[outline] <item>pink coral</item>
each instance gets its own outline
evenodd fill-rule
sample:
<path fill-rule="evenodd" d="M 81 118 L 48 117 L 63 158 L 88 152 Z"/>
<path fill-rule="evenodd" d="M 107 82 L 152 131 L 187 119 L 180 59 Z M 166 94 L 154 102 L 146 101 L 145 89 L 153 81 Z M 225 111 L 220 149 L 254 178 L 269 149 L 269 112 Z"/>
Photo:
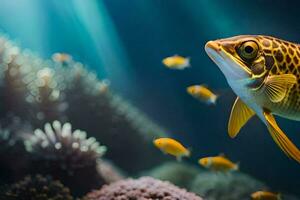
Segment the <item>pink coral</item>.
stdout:
<path fill-rule="evenodd" d="M 85 200 L 151 200 L 155 199 L 160 200 L 201 200 L 203 199 L 192 193 L 190 193 L 183 189 L 181 189 L 174 185 L 168 182 L 158 180 L 153 178 L 147 177 L 143 177 L 135 180 L 133 179 L 122 180 L 112 184 L 103 186 L 102 189 L 94 191 L 88 194 L 85 198 Z"/>

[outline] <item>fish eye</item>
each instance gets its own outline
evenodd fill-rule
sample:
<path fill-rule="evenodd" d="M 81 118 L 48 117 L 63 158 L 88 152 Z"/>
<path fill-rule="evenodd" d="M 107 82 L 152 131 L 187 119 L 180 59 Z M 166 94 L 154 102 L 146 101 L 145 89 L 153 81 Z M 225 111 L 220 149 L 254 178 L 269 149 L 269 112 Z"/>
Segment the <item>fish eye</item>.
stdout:
<path fill-rule="evenodd" d="M 246 41 L 239 46 L 237 50 L 238 54 L 244 61 L 249 62 L 256 58 L 258 53 L 258 50 L 259 48 L 257 43 L 253 41 Z"/>

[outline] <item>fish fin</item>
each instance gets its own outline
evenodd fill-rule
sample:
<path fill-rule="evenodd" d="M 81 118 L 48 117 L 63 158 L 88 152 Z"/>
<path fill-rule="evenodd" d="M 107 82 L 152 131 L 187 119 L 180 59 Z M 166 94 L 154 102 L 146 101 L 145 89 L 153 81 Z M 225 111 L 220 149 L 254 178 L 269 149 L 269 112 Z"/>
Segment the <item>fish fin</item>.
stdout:
<path fill-rule="evenodd" d="M 186 59 L 186 67 L 191 67 L 191 62 L 190 64 L 191 59 L 192 58 L 188 57 Z"/>
<path fill-rule="evenodd" d="M 263 113 L 265 118 L 267 122 L 267 126 L 270 133 L 273 139 L 281 149 L 288 157 L 292 158 L 298 162 L 300 163 L 300 153 L 299 149 L 295 146 L 285 134 L 279 127 L 276 122 L 274 117 L 270 112 L 264 111 Z"/>
<path fill-rule="evenodd" d="M 266 81 L 264 85 L 264 92 L 271 101 L 275 103 L 282 101 L 286 95 L 287 91 L 296 83 L 297 79 L 295 75 L 291 74 L 283 74 L 281 75 L 274 75 L 267 77 Z"/>
<path fill-rule="evenodd" d="M 235 165 L 234 170 L 238 171 L 240 168 L 240 162 L 237 162 Z"/>
<path fill-rule="evenodd" d="M 282 194 L 280 193 L 277 194 L 277 199 L 280 200 L 282 200 Z"/>
<path fill-rule="evenodd" d="M 214 94 L 216 95 L 212 96 L 210 101 L 211 103 L 209 104 L 216 105 L 218 97 L 218 95 Z"/>
<path fill-rule="evenodd" d="M 251 109 L 238 97 L 237 97 L 232 108 L 228 124 L 228 133 L 231 138 L 232 138 L 236 137 L 240 130 L 255 113 L 252 109 Z"/>
<path fill-rule="evenodd" d="M 186 156 L 189 157 L 191 156 L 192 148 L 190 146 L 187 150 Z"/>

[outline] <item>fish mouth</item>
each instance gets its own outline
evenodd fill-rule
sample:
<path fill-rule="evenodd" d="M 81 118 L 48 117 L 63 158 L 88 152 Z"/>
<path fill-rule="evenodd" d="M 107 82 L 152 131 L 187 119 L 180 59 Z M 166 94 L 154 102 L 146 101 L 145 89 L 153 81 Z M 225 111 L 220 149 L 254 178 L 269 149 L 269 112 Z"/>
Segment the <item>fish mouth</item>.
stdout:
<path fill-rule="evenodd" d="M 249 68 L 241 61 L 233 56 L 232 53 L 233 50 L 224 45 L 222 45 L 222 43 L 217 40 L 215 41 L 211 41 L 207 42 L 205 46 L 205 50 L 208 55 L 217 65 L 223 73 L 227 79 L 234 80 L 238 80 L 247 78 L 251 77 L 251 72 Z"/>

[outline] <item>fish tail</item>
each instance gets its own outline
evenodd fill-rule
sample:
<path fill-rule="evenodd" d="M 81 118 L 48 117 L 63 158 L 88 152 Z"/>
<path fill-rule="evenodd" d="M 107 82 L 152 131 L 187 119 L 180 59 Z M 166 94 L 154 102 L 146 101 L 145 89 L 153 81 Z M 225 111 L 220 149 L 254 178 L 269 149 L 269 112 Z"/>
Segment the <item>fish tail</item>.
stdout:
<path fill-rule="evenodd" d="M 268 123 L 267 122 L 268 129 L 273 139 L 282 150 L 288 157 L 292 158 L 298 162 L 299 164 L 300 162 L 300 153 L 299 149 L 295 146 L 285 134 L 278 126 L 272 114 L 264 114 L 266 119 Z"/>
<path fill-rule="evenodd" d="M 234 169 L 236 171 L 238 171 L 240 168 L 240 162 L 239 162 L 235 164 Z"/>
<path fill-rule="evenodd" d="M 282 200 L 282 196 L 281 193 L 278 193 L 277 195 L 277 199 L 280 200 Z"/>
<path fill-rule="evenodd" d="M 211 97 L 211 103 L 214 105 L 216 105 L 218 97 L 218 95 L 215 95 Z"/>
<path fill-rule="evenodd" d="M 186 59 L 186 65 L 187 67 L 191 67 L 191 62 L 190 64 L 191 59 L 192 58 L 188 57 Z"/>

